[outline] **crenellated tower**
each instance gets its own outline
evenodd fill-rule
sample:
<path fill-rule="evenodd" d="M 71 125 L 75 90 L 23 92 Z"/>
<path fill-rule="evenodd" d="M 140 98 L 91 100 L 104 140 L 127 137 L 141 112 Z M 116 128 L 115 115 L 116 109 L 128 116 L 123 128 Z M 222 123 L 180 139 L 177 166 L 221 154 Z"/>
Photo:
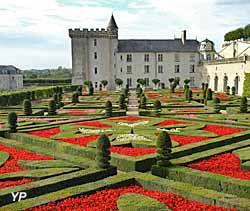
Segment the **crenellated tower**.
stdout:
<path fill-rule="evenodd" d="M 103 29 L 69 29 L 69 35 L 71 39 L 72 57 L 72 84 L 77 85 L 82 85 L 84 80 L 91 80 L 93 83 L 95 89 L 99 89 L 101 80 L 108 80 L 108 88 L 114 88 L 114 76 L 116 65 L 116 54 L 118 46 L 118 27 L 112 13 L 107 29 L 101 28 Z"/>

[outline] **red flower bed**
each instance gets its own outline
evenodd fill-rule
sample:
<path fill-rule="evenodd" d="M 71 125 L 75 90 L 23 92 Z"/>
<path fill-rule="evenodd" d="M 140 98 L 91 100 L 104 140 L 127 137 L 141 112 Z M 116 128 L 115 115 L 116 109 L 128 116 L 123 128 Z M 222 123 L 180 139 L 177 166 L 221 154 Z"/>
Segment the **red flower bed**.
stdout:
<path fill-rule="evenodd" d="M 3 128 L 4 128 L 4 124 L 2 123 L 0 123 L 0 129 Z"/>
<path fill-rule="evenodd" d="M 158 99 L 161 101 L 168 101 L 171 100 L 169 101 L 174 100 L 174 98 L 162 97 Z"/>
<path fill-rule="evenodd" d="M 34 211 L 48 211 L 55 210 L 60 211 L 64 210 L 71 211 L 69 210 L 80 211 L 118 211 L 117 203 L 119 196 L 128 193 L 135 193 L 144 195 L 155 199 L 161 202 L 171 209 L 177 211 L 185 211 L 183 210 L 190 211 L 238 211 L 235 209 L 230 209 L 224 208 L 217 206 L 210 205 L 200 202 L 188 200 L 181 196 L 176 194 L 157 191 L 145 189 L 139 186 L 129 186 L 113 189 L 108 189 L 96 192 L 97 193 L 87 196 L 83 196 L 75 198 L 69 198 L 64 200 L 57 203 L 51 203 L 46 205 L 42 205 L 38 207 L 27 209 Z"/>
<path fill-rule="evenodd" d="M 89 136 L 85 136 L 74 138 L 63 138 L 59 139 L 60 141 L 69 143 L 74 144 L 76 144 L 82 146 L 87 146 L 87 144 L 93 141 L 97 140 L 98 136 L 99 135 L 93 135 Z"/>
<path fill-rule="evenodd" d="M 198 136 L 181 136 L 171 135 L 170 138 L 171 136 L 171 140 L 173 140 L 177 142 L 181 145 L 185 145 L 198 142 L 205 140 L 208 140 L 209 138 L 210 137 Z"/>
<path fill-rule="evenodd" d="M 152 154 L 156 152 L 157 148 L 138 148 L 122 147 L 118 147 L 112 146 L 111 148 L 110 146 L 110 151 L 114 153 L 116 153 L 128 156 L 141 156 L 149 154 Z"/>
<path fill-rule="evenodd" d="M 50 128 L 52 129 L 41 130 L 28 132 L 26 133 L 32 135 L 45 138 L 49 138 L 60 133 L 60 131 L 61 133 L 60 128 Z"/>
<path fill-rule="evenodd" d="M 122 121 L 135 122 L 139 121 L 150 120 L 150 118 L 145 118 L 133 116 L 127 116 L 125 117 L 120 117 L 116 118 L 118 117 L 113 118 L 109 118 L 108 120 L 115 121 Z"/>
<path fill-rule="evenodd" d="M 241 162 L 239 158 L 235 155 L 231 153 L 227 153 L 219 155 L 218 155 L 211 158 L 207 160 L 201 161 L 196 163 L 190 164 L 187 166 L 193 169 L 209 172 L 219 174 L 236 178 L 239 178 L 245 180 L 250 180 L 250 171 L 242 170 L 240 169 L 241 165 Z"/>
<path fill-rule="evenodd" d="M 90 126 L 100 128 L 112 128 L 112 125 L 105 124 L 101 122 L 97 121 L 92 121 L 90 122 L 83 122 L 72 124 L 75 126 Z"/>
<path fill-rule="evenodd" d="M 52 157 L 35 154 L 24 150 L 20 150 L 13 148 L 7 147 L 3 145 L 0 145 L 0 151 L 6 152 L 9 153 L 10 157 L 9 158 L 0 168 L 0 174 L 23 171 L 24 169 L 17 164 L 18 160 L 50 160 L 54 159 Z"/>
<path fill-rule="evenodd" d="M 219 136 L 223 136 L 232 134 L 241 132 L 246 131 L 240 128 L 234 128 L 225 126 L 215 125 L 207 125 L 201 130 L 203 130 L 217 134 Z"/>
<path fill-rule="evenodd" d="M 89 109 L 87 110 L 69 110 L 71 111 L 67 112 L 68 114 L 77 115 L 87 114 L 91 113 L 95 113 L 97 111 L 94 109 Z"/>
<path fill-rule="evenodd" d="M 176 113 L 181 112 L 203 112 L 204 110 L 203 109 L 193 108 L 181 108 L 179 109 L 175 109 L 170 111 Z"/>
<path fill-rule="evenodd" d="M 215 95 L 215 97 L 223 99 L 225 99 L 231 97 L 227 95 L 222 93 L 219 93 Z"/>
<path fill-rule="evenodd" d="M 12 181 L 8 181 L 0 182 L 0 189 L 13 186 L 16 186 L 32 182 L 32 180 L 30 179 L 19 179 L 21 180 Z"/>
<path fill-rule="evenodd" d="M 169 120 L 166 120 L 162 122 L 157 124 L 156 126 L 167 126 L 171 125 L 186 124 L 193 124 L 189 122 L 184 122 L 171 119 L 167 119 Z"/>
<path fill-rule="evenodd" d="M 159 96 L 159 94 L 155 93 L 148 93 L 147 96 L 149 98 L 155 98 Z"/>

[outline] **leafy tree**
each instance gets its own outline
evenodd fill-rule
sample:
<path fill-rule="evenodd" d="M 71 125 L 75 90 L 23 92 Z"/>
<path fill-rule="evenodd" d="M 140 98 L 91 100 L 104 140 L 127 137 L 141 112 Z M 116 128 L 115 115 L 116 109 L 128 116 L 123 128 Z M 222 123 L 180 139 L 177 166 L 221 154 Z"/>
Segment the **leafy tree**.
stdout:
<path fill-rule="evenodd" d="M 115 82 L 118 87 L 119 85 L 119 89 L 122 85 L 123 83 L 123 80 L 119 78 L 115 79 Z"/>
<path fill-rule="evenodd" d="M 160 83 L 160 80 L 158 79 L 153 79 L 152 81 L 155 86 L 156 89 L 157 85 L 158 84 Z"/>
<path fill-rule="evenodd" d="M 107 80 L 102 80 L 101 83 L 105 89 L 106 85 L 107 87 L 108 81 Z"/>

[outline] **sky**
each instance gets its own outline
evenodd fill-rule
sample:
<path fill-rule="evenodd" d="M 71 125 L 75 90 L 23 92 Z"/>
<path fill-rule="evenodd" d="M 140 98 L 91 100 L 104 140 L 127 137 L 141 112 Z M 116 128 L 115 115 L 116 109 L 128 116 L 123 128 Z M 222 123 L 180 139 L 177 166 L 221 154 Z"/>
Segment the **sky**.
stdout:
<path fill-rule="evenodd" d="M 71 67 L 71 52 L 70 39 L 68 35 L 68 28 L 106 28 L 113 11 L 119 30 L 119 39 L 171 39 L 180 37 L 181 31 L 187 30 L 187 39 L 197 39 L 201 41 L 207 38 L 215 42 L 217 50 L 220 50 L 224 35 L 227 32 L 246 25 L 250 23 L 249 13 L 250 9 L 250 0 L 26 0 L 25 0 L 0 0 L 0 65 L 11 64 L 23 69 L 30 69 L 35 68 L 39 69 L 63 67 Z"/>

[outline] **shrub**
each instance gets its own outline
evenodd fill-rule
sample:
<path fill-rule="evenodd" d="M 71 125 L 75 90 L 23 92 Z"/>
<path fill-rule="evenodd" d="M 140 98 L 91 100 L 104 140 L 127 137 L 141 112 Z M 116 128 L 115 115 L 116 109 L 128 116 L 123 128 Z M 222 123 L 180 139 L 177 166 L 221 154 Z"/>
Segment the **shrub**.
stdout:
<path fill-rule="evenodd" d="M 220 113 L 220 99 L 218 98 L 214 98 L 213 102 L 214 104 L 214 112 L 216 113 Z"/>
<path fill-rule="evenodd" d="M 230 86 L 227 86 L 226 89 L 226 94 L 229 95 L 230 95 Z"/>
<path fill-rule="evenodd" d="M 92 84 L 91 84 L 89 88 L 89 96 L 93 96 L 94 94 L 94 88 Z"/>
<path fill-rule="evenodd" d="M 32 114 L 32 105 L 30 100 L 26 99 L 25 101 L 24 99 L 23 106 L 23 112 L 25 116 L 31 116 Z"/>
<path fill-rule="evenodd" d="M 8 115 L 8 122 L 9 132 L 13 133 L 16 132 L 17 132 L 17 114 L 14 112 L 10 112 Z"/>
<path fill-rule="evenodd" d="M 185 101 L 186 100 L 188 100 L 189 86 L 190 85 L 185 85 L 184 94 Z"/>
<path fill-rule="evenodd" d="M 203 81 L 202 86 L 202 90 L 206 89 L 205 88 L 205 83 Z"/>
<path fill-rule="evenodd" d="M 159 100 L 156 100 L 154 103 L 154 107 L 156 117 L 157 116 L 159 116 L 162 108 L 161 103 Z"/>
<path fill-rule="evenodd" d="M 56 115 L 56 110 L 57 108 L 55 100 L 51 100 L 50 102 L 49 100 L 48 109 L 48 115 Z"/>
<path fill-rule="evenodd" d="M 236 88 L 233 86 L 231 89 L 232 95 L 235 95 L 236 93 Z"/>
<path fill-rule="evenodd" d="M 143 92 L 142 88 L 140 86 L 136 91 L 137 97 L 140 97 Z"/>
<path fill-rule="evenodd" d="M 206 92 L 206 100 L 212 100 L 212 92 L 211 88 L 208 88 Z"/>
<path fill-rule="evenodd" d="M 106 116 L 111 117 L 112 115 L 112 103 L 109 101 L 107 101 L 105 105 L 105 112 Z"/>
<path fill-rule="evenodd" d="M 145 109 L 146 109 L 146 106 L 147 100 L 145 96 L 142 96 L 140 100 L 140 108 Z"/>
<path fill-rule="evenodd" d="M 169 135 L 166 131 L 162 131 L 159 136 L 157 140 L 157 148 L 160 148 L 157 151 L 157 158 L 156 156 L 157 161 L 157 165 L 161 167 L 166 167 L 170 165 L 171 163 L 169 161 L 169 156 L 171 152 L 172 143 Z"/>
<path fill-rule="evenodd" d="M 188 102 L 191 102 L 193 93 L 191 89 L 188 89 L 187 94 L 188 92 L 187 97 Z"/>
<path fill-rule="evenodd" d="M 77 88 L 77 92 L 79 96 L 82 96 L 82 86 L 80 86 Z"/>
<path fill-rule="evenodd" d="M 74 92 L 72 95 L 72 103 L 79 103 L 79 97 L 77 92 Z"/>
<path fill-rule="evenodd" d="M 32 98 L 32 92 L 31 91 L 27 91 L 26 95 L 26 99 L 31 100 Z"/>
<path fill-rule="evenodd" d="M 105 134 L 100 134 L 99 138 L 96 145 L 96 159 L 98 167 L 102 168 L 106 168 L 110 167 L 110 163 L 109 162 L 111 158 L 109 149 L 110 145 L 111 147 L 109 139 Z"/>
<path fill-rule="evenodd" d="M 244 95 L 241 99 L 240 106 L 240 112 L 243 113 L 247 113 L 248 108 L 247 99 Z"/>
<path fill-rule="evenodd" d="M 53 98 L 56 103 L 58 103 L 58 96 L 56 92 L 54 95 L 53 93 Z"/>
<path fill-rule="evenodd" d="M 126 107 L 125 100 L 125 96 L 123 93 L 121 96 L 120 94 L 119 101 L 119 108 L 121 109 L 125 109 Z"/>

